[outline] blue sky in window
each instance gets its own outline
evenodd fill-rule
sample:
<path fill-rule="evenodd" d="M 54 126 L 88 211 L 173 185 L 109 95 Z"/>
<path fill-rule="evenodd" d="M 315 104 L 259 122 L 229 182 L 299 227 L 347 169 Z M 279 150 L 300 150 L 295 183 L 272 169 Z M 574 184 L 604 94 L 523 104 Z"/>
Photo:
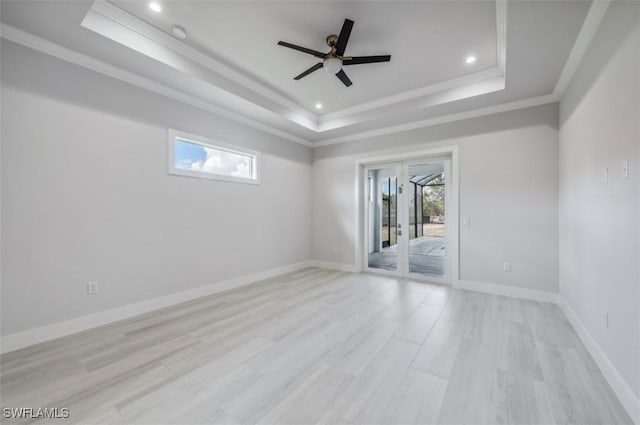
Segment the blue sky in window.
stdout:
<path fill-rule="evenodd" d="M 382 179 L 380 184 L 381 184 L 383 194 L 388 195 L 389 193 L 389 180 L 387 179 Z M 391 194 L 396 194 L 396 182 L 395 178 L 391 178 Z"/>
<path fill-rule="evenodd" d="M 181 164 L 188 164 L 200 161 L 204 162 L 206 159 L 206 151 L 202 146 L 177 140 L 175 142 L 175 157 L 176 165 Z"/>
<path fill-rule="evenodd" d="M 252 178 L 252 174 L 251 170 L 252 160 L 249 156 L 207 147 L 185 141 L 175 140 L 175 164 L 176 168 L 237 177 Z"/>

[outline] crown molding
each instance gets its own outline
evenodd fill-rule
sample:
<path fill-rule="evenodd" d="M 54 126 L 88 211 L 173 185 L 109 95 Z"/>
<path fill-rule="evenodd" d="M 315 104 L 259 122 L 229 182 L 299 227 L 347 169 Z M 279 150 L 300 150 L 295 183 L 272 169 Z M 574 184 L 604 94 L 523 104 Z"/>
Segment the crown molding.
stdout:
<path fill-rule="evenodd" d="M 318 132 L 326 131 L 342 127 L 336 121 L 344 119 L 352 118 L 357 114 L 381 109 L 394 105 L 399 105 L 416 99 L 425 100 L 433 94 L 466 87 L 499 77 L 504 79 L 505 75 L 499 67 L 492 67 L 475 73 L 441 82 L 409 91 L 378 99 L 336 112 L 325 114 L 319 117 L 318 126 Z"/>
<path fill-rule="evenodd" d="M 507 4 L 507 0 L 496 0 L 496 39 L 497 47 L 496 45 L 497 59 L 497 68 L 506 76 L 506 60 L 507 26 L 507 15 L 508 9 Z"/>
<path fill-rule="evenodd" d="M 442 93 L 448 90 L 457 91 L 462 88 L 468 87 L 473 94 L 468 97 L 489 93 L 497 90 L 487 90 L 482 93 L 477 92 L 475 85 L 501 77 L 503 86 L 499 89 L 504 89 L 504 84 L 506 80 L 506 49 L 507 43 L 506 39 L 508 0 L 496 0 L 496 66 L 460 77 L 444 81 L 405 92 L 368 102 L 338 111 L 320 116 L 318 122 L 318 133 L 342 127 L 341 122 L 347 122 L 351 123 L 364 121 L 364 119 L 358 120 L 355 115 L 370 111 L 380 110 L 394 105 L 405 106 L 412 101 L 418 101 L 422 108 L 448 102 L 452 100 L 431 103 L 429 98 L 436 93 Z M 452 96 L 444 96 L 444 98 L 454 98 L 454 100 L 461 100 Z"/>
<path fill-rule="evenodd" d="M 361 140 L 366 138 L 373 137 L 458 121 L 483 116 L 551 103 L 558 102 L 561 98 L 576 72 L 599 26 L 611 0 L 593 0 L 584 22 L 569 55 L 552 93 L 545 95 L 483 108 L 476 109 L 459 113 L 445 115 L 421 121 L 417 121 L 355 134 L 317 141 L 313 145 L 318 147 Z M 497 5 L 503 1 L 505 5 L 496 13 L 506 13 L 506 0 L 497 0 Z M 506 18 L 505 25 L 500 31 L 506 32 Z M 506 62 L 503 62 L 504 69 L 506 73 Z M 506 52 L 506 44 L 501 50 Z"/>
<path fill-rule="evenodd" d="M 189 77 L 192 87 L 203 83 L 208 86 L 205 92 L 216 95 L 216 104 L 234 110 L 242 103 L 241 109 L 235 112 L 250 115 L 267 111 L 279 119 L 283 118 L 305 129 L 315 131 L 317 126 L 317 117 L 309 112 L 257 82 L 178 40 L 127 12 L 103 0 L 95 0 L 91 7 L 81 22 L 82 27 L 154 60 Z"/>
<path fill-rule="evenodd" d="M 556 100 L 560 100 L 571 81 L 581 62 L 589 46 L 610 3 L 610 0 L 593 0 L 584 22 L 573 46 L 563 69 L 553 91 L 553 95 Z"/>
<path fill-rule="evenodd" d="M 9 25 L 1 23 L 0 28 L 0 37 L 13 42 L 79 66 L 128 83 L 192 106 L 202 109 L 262 131 L 305 146 L 314 146 L 310 141 L 251 119 L 227 109 L 186 94 L 141 76 L 49 41 Z"/>
<path fill-rule="evenodd" d="M 263 84 L 193 48 L 105 0 L 95 0 L 82 22 L 82 26 L 112 40 L 174 68 L 184 72 L 221 90 L 221 100 L 229 96 L 235 96 L 248 102 L 251 107 L 262 108 L 271 112 L 283 119 L 317 133 L 347 127 L 359 122 L 372 121 L 382 113 L 397 112 L 408 109 L 425 108 L 460 99 L 453 96 L 438 96 L 439 102 L 435 103 L 433 94 L 455 89 L 459 95 L 461 88 L 500 76 L 504 77 L 506 54 L 506 40 L 507 0 L 496 0 L 496 67 L 471 73 L 455 79 L 447 80 L 369 102 L 324 115 L 315 114 L 281 94 L 264 86 Z M 209 71 L 206 76 L 201 70 Z M 477 93 L 477 88 L 469 90 Z"/>
<path fill-rule="evenodd" d="M 394 95 L 378 99 L 331 113 L 320 115 L 318 121 L 318 132 L 339 128 L 335 121 L 347 118 L 365 112 L 388 107 L 392 105 L 397 105 L 417 99 L 423 100 L 430 95 L 447 90 L 455 89 L 498 77 L 506 78 L 506 39 L 507 17 L 507 0 L 496 0 L 496 66 L 479 71 L 460 77 L 443 81 Z"/>
<path fill-rule="evenodd" d="M 95 0 L 81 25 L 86 28 L 95 31 L 92 27 L 84 24 L 92 15 L 96 14 L 127 29 L 140 34 L 145 38 L 158 44 L 224 77 L 265 97 L 270 99 L 286 108 L 290 112 L 301 115 L 314 124 L 317 118 L 316 114 L 306 109 L 300 105 L 263 85 L 259 82 L 231 67 L 222 63 L 149 24 L 131 14 L 104 0 Z"/>
<path fill-rule="evenodd" d="M 402 124 L 318 141 L 311 141 L 254 120 L 215 104 L 197 98 L 138 75 L 51 42 L 19 29 L 5 24 L 0 24 L 0 37 L 77 65 L 193 106 L 213 113 L 287 140 L 309 147 L 319 147 L 348 142 L 442 124 L 555 102 L 559 100 L 577 69 L 603 17 L 610 2 L 609 0 L 594 0 L 562 72 L 551 94 L 501 104 Z M 506 16 L 506 0 L 497 0 L 497 5 L 504 4 L 496 10 Z M 506 24 L 501 31 L 506 32 Z M 506 43 L 502 48 L 506 50 Z"/>
<path fill-rule="evenodd" d="M 318 141 L 313 144 L 314 147 L 326 146 L 336 144 L 349 142 L 401 132 L 464 120 L 489 115 L 520 109 L 556 102 L 557 100 L 551 94 L 542 96 L 505 103 L 488 107 L 480 108 L 453 114 L 449 114 L 424 120 L 405 123 L 399 125 L 391 126 L 335 138 Z"/>

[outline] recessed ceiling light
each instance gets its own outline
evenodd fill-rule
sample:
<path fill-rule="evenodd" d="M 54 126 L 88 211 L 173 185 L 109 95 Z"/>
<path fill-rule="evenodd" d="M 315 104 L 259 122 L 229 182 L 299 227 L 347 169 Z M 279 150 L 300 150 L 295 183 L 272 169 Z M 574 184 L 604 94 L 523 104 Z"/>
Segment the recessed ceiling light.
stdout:
<path fill-rule="evenodd" d="M 316 110 L 317 109 L 321 109 L 323 108 L 323 104 L 319 102 L 318 101 L 315 105 Z"/>
<path fill-rule="evenodd" d="M 181 39 L 181 40 L 186 38 L 187 37 L 186 30 L 183 30 L 185 29 L 177 25 L 172 28 L 172 33 L 176 38 Z"/>
<path fill-rule="evenodd" d="M 476 56 L 472 55 L 468 56 L 467 57 L 465 60 L 466 65 L 467 64 L 471 64 L 475 63 L 477 59 Z"/>
<path fill-rule="evenodd" d="M 149 3 L 149 8 L 153 11 L 158 13 L 162 11 L 162 6 L 157 2 L 153 1 Z"/>

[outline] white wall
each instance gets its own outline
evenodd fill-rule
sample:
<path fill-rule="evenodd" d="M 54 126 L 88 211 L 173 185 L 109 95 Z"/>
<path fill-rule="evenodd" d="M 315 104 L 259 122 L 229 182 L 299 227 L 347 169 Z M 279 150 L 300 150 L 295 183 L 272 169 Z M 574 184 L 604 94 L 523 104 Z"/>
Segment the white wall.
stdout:
<path fill-rule="evenodd" d="M 304 147 L 7 42 L 2 41 L 2 67 L 2 336 L 193 288 L 310 259 L 311 151 Z M 262 151 L 261 185 L 247 185 L 167 175 L 167 131 L 170 127 Z M 88 297 L 85 284 L 93 279 L 100 283 L 100 293 Z"/>
<path fill-rule="evenodd" d="M 557 104 L 553 104 L 384 136 L 353 143 L 328 146 L 314 149 L 313 178 L 313 257 L 318 260 L 348 264 L 354 264 L 356 233 L 354 226 L 355 203 L 354 166 L 356 159 L 392 152 L 415 151 L 441 146 L 459 145 L 460 165 L 460 218 L 470 217 L 472 225 L 468 228 L 460 227 L 460 279 L 552 292 L 558 290 L 557 149 Z M 503 262 L 511 262 L 513 271 L 509 273 L 503 271 Z"/>
<path fill-rule="evenodd" d="M 639 247 L 640 197 L 640 63 L 640 2 L 612 2 L 572 82 L 560 103 L 560 294 L 636 396 L 640 396 L 640 251 Z M 623 160 L 630 161 L 630 178 L 624 179 L 622 170 Z M 609 184 L 603 183 L 603 169 L 609 167 Z M 609 312 L 610 327 L 606 330 L 603 318 L 605 311 Z"/>

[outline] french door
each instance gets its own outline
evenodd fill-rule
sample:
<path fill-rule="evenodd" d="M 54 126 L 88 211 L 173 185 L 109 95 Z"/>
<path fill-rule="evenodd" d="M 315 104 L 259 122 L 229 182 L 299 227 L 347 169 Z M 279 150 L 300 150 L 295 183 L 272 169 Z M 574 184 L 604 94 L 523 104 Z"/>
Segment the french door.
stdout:
<path fill-rule="evenodd" d="M 448 237 L 447 226 L 447 208 L 450 197 L 449 179 L 450 171 L 450 159 L 423 160 L 418 160 L 378 164 L 365 167 L 364 209 L 365 241 L 364 270 L 371 272 L 443 282 L 450 282 L 450 262 L 447 255 Z"/>

